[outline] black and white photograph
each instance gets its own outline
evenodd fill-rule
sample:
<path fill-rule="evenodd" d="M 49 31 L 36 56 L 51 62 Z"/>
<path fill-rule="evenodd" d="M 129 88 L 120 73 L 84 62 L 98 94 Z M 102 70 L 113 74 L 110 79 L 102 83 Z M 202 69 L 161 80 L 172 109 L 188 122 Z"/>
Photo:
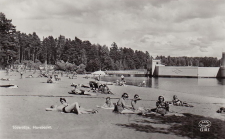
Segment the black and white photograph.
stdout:
<path fill-rule="evenodd" d="M 0 139 L 136 139 L 225 139 L 225 0 L 220 0 L 0 0 Z"/>

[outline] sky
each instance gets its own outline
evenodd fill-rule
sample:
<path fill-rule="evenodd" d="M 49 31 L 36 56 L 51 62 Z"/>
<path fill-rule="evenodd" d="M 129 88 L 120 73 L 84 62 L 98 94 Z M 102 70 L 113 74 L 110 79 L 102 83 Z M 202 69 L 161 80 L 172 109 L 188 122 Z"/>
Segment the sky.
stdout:
<path fill-rule="evenodd" d="M 132 48 L 133 50 L 148 51 L 154 58 L 158 55 L 170 56 L 174 57 L 181 56 L 215 57 L 220 58 L 222 57 L 222 52 L 225 52 L 225 0 L 0 0 L 0 11 L 5 14 L 7 19 L 11 19 L 17 30 L 28 34 L 31 33 L 36 32 L 40 38 L 51 36 L 55 38 L 59 37 L 59 35 L 63 35 L 67 38 L 75 39 L 75 36 L 82 40 L 88 40 L 93 44 L 107 45 L 109 48 L 114 41 L 118 47 Z"/>

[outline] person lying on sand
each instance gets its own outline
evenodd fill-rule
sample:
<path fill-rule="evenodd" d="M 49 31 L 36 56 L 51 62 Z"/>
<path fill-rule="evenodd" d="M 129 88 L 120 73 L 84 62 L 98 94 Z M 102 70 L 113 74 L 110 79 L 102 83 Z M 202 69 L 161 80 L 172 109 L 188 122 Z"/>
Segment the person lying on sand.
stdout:
<path fill-rule="evenodd" d="M 122 97 L 121 97 L 115 105 L 114 112 L 117 112 L 121 114 L 130 114 L 141 113 L 136 111 L 132 108 L 132 107 L 125 104 L 125 100 L 129 97 L 127 93 L 123 93 Z"/>
<path fill-rule="evenodd" d="M 25 78 L 33 78 L 33 75 L 30 75 Z"/>
<path fill-rule="evenodd" d="M 100 85 L 98 90 L 100 93 L 107 94 L 113 94 L 110 90 L 108 86 L 105 84 L 101 84 L 103 85 Z"/>
<path fill-rule="evenodd" d="M 2 81 L 9 81 L 11 79 L 7 78 L 1 78 Z"/>
<path fill-rule="evenodd" d="M 46 111 L 55 111 L 67 113 L 71 113 L 82 114 L 93 114 L 98 112 L 97 110 L 89 109 L 85 109 L 79 106 L 80 105 L 76 102 L 75 102 L 71 104 L 69 104 L 67 103 L 65 98 L 60 98 L 61 105 L 57 106 L 58 105 L 53 105 L 49 108 L 46 108 Z"/>
<path fill-rule="evenodd" d="M 169 112 L 169 104 L 164 101 L 164 97 L 163 96 L 159 96 L 158 99 L 158 101 L 156 103 L 156 108 L 155 109 L 151 109 L 152 112 L 155 112 L 161 114 L 163 116 Z"/>
<path fill-rule="evenodd" d="M 73 85 L 74 89 L 72 90 L 70 90 L 72 91 L 67 93 L 71 94 L 78 94 L 83 95 L 85 91 L 83 90 L 78 89 L 77 86 L 79 85 L 73 84 L 71 86 Z"/>
<path fill-rule="evenodd" d="M 217 109 L 217 113 L 225 113 L 225 108 L 223 107 L 221 107 L 218 111 Z"/>
<path fill-rule="evenodd" d="M 180 101 L 176 95 L 175 96 L 174 94 L 173 99 L 172 101 L 173 105 L 178 106 L 183 106 L 190 107 L 194 107 L 192 105 L 188 104 L 185 102 Z"/>
<path fill-rule="evenodd" d="M 79 86 L 74 84 L 74 86 L 73 84 L 74 89 L 70 91 L 72 92 L 67 92 L 70 94 L 83 95 L 95 95 L 97 94 L 90 91 L 92 90 L 85 91 L 84 89 L 80 89 L 77 87 Z"/>
<path fill-rule="evenodd" d="M 10 85 L 0 85 L 0 87 L 9 88 L 18 88 L 18 86 L 16 85 L 12 85 L 8 84 Z"/>

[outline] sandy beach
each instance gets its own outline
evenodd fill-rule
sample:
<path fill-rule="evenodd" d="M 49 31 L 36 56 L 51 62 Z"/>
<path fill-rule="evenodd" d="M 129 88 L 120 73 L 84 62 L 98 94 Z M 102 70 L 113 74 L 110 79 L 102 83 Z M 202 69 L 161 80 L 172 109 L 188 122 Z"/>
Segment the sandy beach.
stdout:
<path fill-rule="evenodd" d="M 170 111 L 177 114 L 187 113 L 204 117 L 202 120 L 212 119 L 225 120 L 225 115 L 216 113 L 216 112 L 220 107 L 225 106 L 225 99 L 197 95 L 156 89 L 132 86 L 123 86 L 109 85 L 109 87 L 114 94 L 115 95 L 109 95 L 97 93 L 95 96 L 86 96 L 67 94 L 72 88 L 70 83 L 83 84 L 87 85 L 91 78 L 87 79 L 83 78 L 85 75 L 78 75 L 77 79 L 70 79 L 67 77 L 61 77 L 62 81 L 57 81 L 52 84 L 46 84 L 47 78 L 35 78 L 39 75 L 35 73 L 34 78 L 24 78 L 34 72 L 27 71 L 21 80 L 18 72 L 11 72 L 7 77 L 5 71 L 0 71 L 0 78 L 10 78 L 10 81 L 0 81 L 0 85 L 7 84 L 14 84 L 19 86 L 19 88 L 0 88 L 0 112 L 0 138 L 4 139 L 7 138 L 15 138 L 19 139 L 28 138 L 44 139 L 48 138 L 52 138 L 56 139 L 60 138 L 99 139 L 103 139 L 107 138 L 111 139 L 120 138 L 128 139 L 137 138 L 165 138 L 169 139 L 176 138 L 192 138 L 189 136 L 178 135 L 171 131 L 161 132 L 168 129 L 171 125 L 162 123 L 157 123 L 157 120 L 144 116 L 133 114 L 117 114 L 112 112 L 112 110 L 100 109 L 95 106 L 98 105 L 102 105 L 104 102 L 106 97 L 110 96 L 114 104 L 119 99 L 124 92 L 129 93 L 129 98 L 133 98 L 134 94 L 138 94 L 142 100 L 138 102 L 139 107 L 155 108 L 155 104 L 158 98 L 158 96 L 163 95 L 166 101 L 171 101 L 174 94 L 180 98 L 178 99 L 185 101 L 194 106 L 195 107 L 183 107 L 170 105 Z M 60 104 L 59 99 L 61 97 L 65 97 L 69 103 L 77 102 L 84 108 L 98 109 L 98 114 L 84 114 L 80 115 L 56 112 L 45 111 L 45 108 L 49 107 L 54 104 Z M 158 130 L 147 130 L 135 128 L 138 127 L 150 127 Z M 198 122 L 192 122 L 193 126 L 198 126 Z M 130 104 L 130 100 L 127 100 L 127 104 Z M 221 129 L 221 130 L 225 129 L 224 125 Z"/>

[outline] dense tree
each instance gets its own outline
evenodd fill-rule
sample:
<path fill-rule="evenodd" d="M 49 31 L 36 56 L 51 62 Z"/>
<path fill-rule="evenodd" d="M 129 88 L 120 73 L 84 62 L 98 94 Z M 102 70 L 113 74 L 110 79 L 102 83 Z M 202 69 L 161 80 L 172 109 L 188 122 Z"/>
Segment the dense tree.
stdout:
<path fill-rule="evenodd" d="M 0 60 L 1 65 L 8 66 L 6 65 L 11 65 L 12 63 L 18 59 L 18 51 L 19 53 L 18 41 L 16 37 L 16 28 L 12 23 L 11 24 L 12 20 L 7 19 L 3 13 L 0 13 L 0 56 L 1 62 Z"/>

